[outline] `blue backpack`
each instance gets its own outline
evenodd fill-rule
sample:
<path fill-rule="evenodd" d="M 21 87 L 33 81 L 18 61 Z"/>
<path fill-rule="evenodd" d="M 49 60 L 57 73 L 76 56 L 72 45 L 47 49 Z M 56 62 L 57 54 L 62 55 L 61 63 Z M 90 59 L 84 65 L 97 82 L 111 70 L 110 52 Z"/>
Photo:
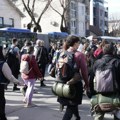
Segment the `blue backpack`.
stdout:
<path fill-rule="evenodd" d="M 4 76 L 2 72 L 2 68 L 4 63 L 4 61 L 0 61 L 0 84 L 5 84 L 6 85 L 10 83 L 10 81 Z"/>

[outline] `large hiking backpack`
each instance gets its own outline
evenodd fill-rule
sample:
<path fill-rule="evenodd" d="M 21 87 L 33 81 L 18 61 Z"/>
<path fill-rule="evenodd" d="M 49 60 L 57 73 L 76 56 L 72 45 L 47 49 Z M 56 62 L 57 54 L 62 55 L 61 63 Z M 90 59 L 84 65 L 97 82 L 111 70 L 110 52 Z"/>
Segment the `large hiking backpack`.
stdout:
<path fill-rule="evenodd" d="M 104 65 L 103 63 L 101 68 L 101 66 L 96 69 L 94 81 L 94 88 L 96 92 L 101 93 L 109 93 L 113 92 L 111 93 L 115 92 L 115 91 L 117 87 L 116 81 L 115 68 L 114 63 L 116 60 L 117 59 L 113 59 L 109 61 L 104 63 Z M 105 61 L 101 59 L 102 60 L 101 62 Z"/>
<path fill-rule="evenodd" d="M 8 85 L 10 82 L 3 74 L 2 69 L 4 62 L 5 61 L 0 61 L 0 84 Z"/>
<path fill-rule="evenodd" d="M 55 75 L 58 80 L 63 80 L 61 81 L 66 82 L 70 80 L 74 75 L 74 64 L 75 66 L 74 57 L 74 53 L 72 52 L 64 51 L 62 52 L 61 52 L 57 61 L 56 66 L 56 75 Z"/>

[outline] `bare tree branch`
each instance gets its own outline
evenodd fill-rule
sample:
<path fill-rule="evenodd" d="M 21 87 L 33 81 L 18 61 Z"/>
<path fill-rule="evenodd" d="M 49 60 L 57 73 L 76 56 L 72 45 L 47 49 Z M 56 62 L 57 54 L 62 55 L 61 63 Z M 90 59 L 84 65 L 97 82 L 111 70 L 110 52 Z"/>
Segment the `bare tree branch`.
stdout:
<path fill-rule="evenodd" d="M 48 0 L 48 2 L 47 2 L 45 7 L 39 17 L 37 23 L 39 23 L 42 17 L 42 16 L 46 11 L 50 5 L 52 1 L 53 0 Z"/>
<path fill-rule="evenodd" d="M 63 15 L 58 11 L 51 5 L 50 6 L 51 8 L 61 16 Z"/>
<path fill-rule="evenodd" d="M 22 0 L 22 2 L 28 14 L 31 18 L 31 21 L 28 25 L 29 30 L 30 29 L 33 21 L 34 25 L 35 25 L 34 29 L 34 32 L 38 32 L 37 31 L 41 32 L 42 30 L 40 25 L 40 21 L 44 13 L 46 12 L 52 1 L 53 0 L 42 0 L 44 1 L 41 0 L 40 2 L 47 2 L 44 8 L 40 14 L 37 20 L 35 18 L 34 14 L 35 8 L 36 0 L 34 0 L 31 2 L 30 0 L 26 1 L 28 0 Z"/>
<path fill-rule="evenodd" d="M 61 32 L 68 32 L 68 29 L 66 17 L 67 10 L 70 8 L 68 8 L 70 1 L 66 2 L 66 0 L 59 0 L 59 2 L 63 11 L 62 13 L 61 13 L 51 5 L 50 7 L 53 9 L 51 10 L 53 10 L 61 16 L 61 21 L 60 28 Z"/>

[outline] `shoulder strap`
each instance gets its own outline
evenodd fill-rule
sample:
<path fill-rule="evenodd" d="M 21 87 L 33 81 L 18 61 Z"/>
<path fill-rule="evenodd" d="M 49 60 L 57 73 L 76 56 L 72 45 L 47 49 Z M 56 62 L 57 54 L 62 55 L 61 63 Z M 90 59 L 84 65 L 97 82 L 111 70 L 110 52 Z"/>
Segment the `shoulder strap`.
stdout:
<path fill-rule="evenodd" d="M 117 86 L 116 74 L 115 65 L 114 64 L 117 59 L 115 58 L 111 58 L 113 59 L 109 60 L 108 65 L 111 65 L 112 66 L 112 70 L 113 80 L 113 84 L 114 90 L 116 93 L 118 86 L 117 88 L 118 84 Z"/>

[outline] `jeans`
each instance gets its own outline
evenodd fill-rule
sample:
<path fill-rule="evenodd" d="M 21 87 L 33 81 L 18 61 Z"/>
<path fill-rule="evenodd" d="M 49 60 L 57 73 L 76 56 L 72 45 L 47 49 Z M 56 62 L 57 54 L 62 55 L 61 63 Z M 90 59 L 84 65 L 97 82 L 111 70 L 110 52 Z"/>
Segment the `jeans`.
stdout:
<path fill-rule="evenodd" d="M 68 105 L 66 109 L 66 111 L 64 115 L 62 120 L 71 120 L 72 116 L 74 115 L 76 119 L 76 120 L 80 120 L 79 112 L 78 109 L 78 105 Z"/>

